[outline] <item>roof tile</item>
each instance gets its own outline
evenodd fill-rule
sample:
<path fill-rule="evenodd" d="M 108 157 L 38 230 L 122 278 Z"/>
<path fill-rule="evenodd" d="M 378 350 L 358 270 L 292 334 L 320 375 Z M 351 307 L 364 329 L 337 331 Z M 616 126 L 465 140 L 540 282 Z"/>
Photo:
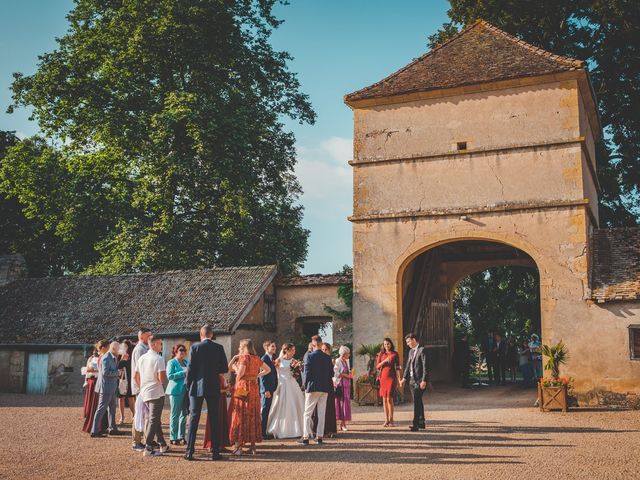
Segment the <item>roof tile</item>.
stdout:
<path fill-rule="evenodd" d="M 376 83 L 345 96 L 346 102 L 435 90 L 509 79 L 535 76 L 585 68 L 583 61 L 557 55 L 527 43 L 497 28 L 483 20 L 479 20 L 449 40 L 439 45 L 391 75 Z"/>
<path fill-rule="evenodd" d="M 110 276 L 73 276 L 19 279 L 0 288 L 0 343 L 71 344 L 92 343 L 99 339 L 135 334 L 142 324 L 159 333 L 194 332 L 206 323 L 219 331 L 231 332 L 241 318 L 242 313 L 256 295 L 264 290 L 277 271 L 275 266 L 235 267 Z"/>

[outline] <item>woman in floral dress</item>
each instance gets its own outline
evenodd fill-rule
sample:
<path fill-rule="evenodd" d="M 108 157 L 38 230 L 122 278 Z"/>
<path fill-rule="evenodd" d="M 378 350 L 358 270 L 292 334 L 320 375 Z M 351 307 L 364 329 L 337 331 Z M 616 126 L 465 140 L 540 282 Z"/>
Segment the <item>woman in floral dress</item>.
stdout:
<path fill-rule="evenodd" d="M 340 421 L 340 427 L 342 431 L 347 431 L 346 422 L 351 420 L 351 405 L 350 396 L 352 373 L 351 375 L 349 358 L 350 356 L 350 349 L 345 346 L 341 346 L 339 350 L 339 356 L 334 365 L 334 384 L 336 388 L 335 409 L 336 407 L 336 419 Z"/>
<path fill-rule="evenodd" d="M 239 349 L 239 354 L 233 357 L 229 364 L 229 369 L 235 371 L 236 379 L 232 400 L 229 438 L 234 446 L 233 455 L 241 455 L 243 445 L 250 444 L 249 453 L 256 455 L 256 443 L 262 442 L 260 403 L 260 393 L 258 378 L 270 373 L 270 367 L 263 362 L 256 352 L 251 339 L 240 340 Z"/>

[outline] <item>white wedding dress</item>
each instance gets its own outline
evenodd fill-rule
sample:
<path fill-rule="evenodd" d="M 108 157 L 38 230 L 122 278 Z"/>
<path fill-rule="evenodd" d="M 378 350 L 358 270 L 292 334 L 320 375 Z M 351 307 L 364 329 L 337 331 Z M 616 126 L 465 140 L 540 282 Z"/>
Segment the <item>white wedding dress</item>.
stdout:
<path fill-rule="evenodd" d="M 273 435 L 276 438 L 293 438 L 303 436 L 304 396 L 297 382 L 293 376 L 290 368 L 291 360 L 280 357 L 280 365 L 277 369 L 278 379 L 278 385 L 274 393 L 267 424 L 267 434 Z"/>

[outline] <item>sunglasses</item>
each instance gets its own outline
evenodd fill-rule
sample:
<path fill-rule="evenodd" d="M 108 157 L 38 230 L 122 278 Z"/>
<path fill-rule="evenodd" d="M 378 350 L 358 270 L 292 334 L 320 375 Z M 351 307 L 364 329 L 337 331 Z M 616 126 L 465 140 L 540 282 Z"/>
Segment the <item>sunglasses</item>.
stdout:
<path fill-rule="evenodd" d="M 186 353 L 186 349 L 180 349 L 177 351 Z"/>

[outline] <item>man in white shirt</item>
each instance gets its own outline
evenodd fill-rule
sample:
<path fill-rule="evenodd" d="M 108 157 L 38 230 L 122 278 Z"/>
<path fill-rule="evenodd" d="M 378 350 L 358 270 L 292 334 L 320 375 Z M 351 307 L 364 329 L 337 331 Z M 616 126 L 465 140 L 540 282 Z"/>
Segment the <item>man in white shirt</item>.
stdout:
<path fill-rule="evenodd" d="M 149 351 L 140 357 L 137 364 L 136 381 L 140 387 L 139 394 L 147 407 L 149 411 L 148 426 L 146 437 L 144 456 L 160 455 L 169 450 L 162 431 L 161 418 L 165 397 L 165 393 L 163 383 L 167 380 L 165 364 L 164 360 L 161 355 L 162 347 L 162 339 L 155 337 L 151 337 L 149 345 Z M 160 446 L 159 451 L 154 451 L 153 446 L 154 439 L 156 439 Z"/>
<path fill-rule="evenodd" d="M 131 387 L 132 395 L 137 396 L 140 389 L 136 379 L 137 365 L 140 357 L 149 351 L 148 341 L 151 336 L 151 331 L 147 328 L 141 327 L 138 333 L 138 341 L 131 355 L 131 373 L 132 371 Z M 136 430 L 135 426 L 135 422 L 133 422 L 132 431 L 132 437 L 133 443 L 132 448 L 137 451 L 141 451 L 144 450 L 144 445 L 142 444 L 143 432 Z M 139 406 L 138 401 L 135 405 Z"/>

